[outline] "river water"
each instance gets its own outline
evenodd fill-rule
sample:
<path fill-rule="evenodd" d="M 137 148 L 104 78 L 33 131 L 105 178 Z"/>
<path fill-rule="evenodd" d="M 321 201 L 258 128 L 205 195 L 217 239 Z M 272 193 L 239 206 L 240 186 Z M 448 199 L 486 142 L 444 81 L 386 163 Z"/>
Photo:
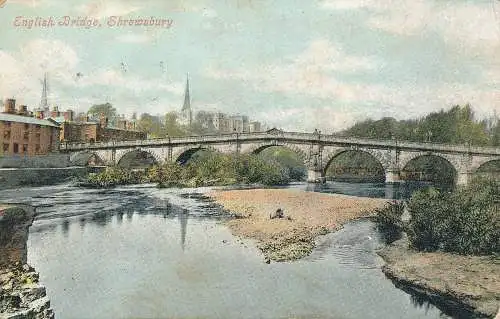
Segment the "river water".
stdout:
<path fill-rule="evenodd" d="M 107 190 L 84 189 L 66 184 L 62 185 L 5 190 L 0 191 L 0 202 L 26 202 L 37 206 L 38 216 L 30 229 L 28 244 L 28 260 L 40 273 L 41 282 L 45 285 L 57 318 L 337 318 L 451 318 L 433 306 L 396 288 L 381 272 L 380 267 L 384 262 L 374 252 L 383 245 L 373 223 L 365 220 L 349 223 L 342 230 L 322 237 L 311 255 L 297 262 L 265 264 L 253 241 L 235 238 L 221 223 L 225 218 L 217 209 L 198 199 L 196 195 L 205 189 L 156 189 L 152 185 L 130 186 Z M 384 185 L 367 184 L 330 183 L 318 191 L 347 193 L 353 195 L 384 197 L 388 192 Z M 295 184 L 290 187 L 308 188 L 307 184 Z"/>

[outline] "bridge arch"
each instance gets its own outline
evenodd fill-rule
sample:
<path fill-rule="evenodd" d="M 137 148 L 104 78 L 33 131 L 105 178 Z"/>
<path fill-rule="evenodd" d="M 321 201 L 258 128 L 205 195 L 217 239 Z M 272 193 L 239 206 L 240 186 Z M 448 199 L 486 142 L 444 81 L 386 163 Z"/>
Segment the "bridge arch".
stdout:
<path fill-rule="evenodd" d="M 220 152 L 219 150 L 211 146 L 207 145 L 198 145 L 194 146 L 184 147 L 176 151 L 172 158 L 173 162 L 177 162 L 178 163 L 183 164 L 187 163 L 196 152 L 201 151 Z"/>
<path fill-rule="evenodd" d="M 278 142 L 274 142 L 272 143 L 263 143 L 252 145 L 246 149 L 244 153 L 247 154 L 258 154 L 264 150 L 271 147 L 283 147 L 295 153 L 298 157 L 306 166 L 307 162 L 307 156 L 305 152 L 298 146 L 293 144 L 287 143 Z"/>
<path fill-rule="evenodd" d="M 130 164 L 139 157 L 143 155 L 144 162 L 150 162 L 150 164 L 157 165 L 162 163 L 162 159 L 154 152 L 144 149 L 138 148 L 130 150 L 125 150 L 119 153 L 117 152 L 115 159 L 116 166 L 126 167 L 130 167 Z"/>
<path fill-rule="evenodd" d="M 70 161 L 73 165 L 84 166 L 104 166 L 106 163 L 102 156 L 99 155 L 98 152 L 84 151 L 82 152 L 74 153 L 69 156 Z"/>
<path fill-rule="evenodd" d="M 385 177 L 388 166 L 382 158 L 381 154 L 377 153 L 370 149 L 341 148 L 343 149 L 338 149 L 334 151 L 327 155 L 325 161 L 323 169 L 323 176 L 327 176 L 327 170 L 336 159 L 343 154 L 352 153 L 360 153 L 368 155 L 373 161 L 376 165 L 376 169 L 379 171 L 381 176 Z"/>
<path fill-rule="evenodd" d="M 413 174 L 421 175 L 430 173 L 427 171 L 433 171 L 434 175 L 438 171 L 445 173 L 444 169 L 448 168 L 451 176 L 448 175 L 447 179 L 442 181 L 446 181 L 451 184 L 455 184 L 457 180 L 458 175 L 461 171 L 461 164 L 453 156 L 449 156 L 446 154 L 442 154 L 430 152 L 418 152 L 405 157 L 400 163 L 401 165 L 401 177 L 404 179 L 409 179 L 404 175 L 410 174 L 409 168 L 411 164 L 421 161 L 420 165 L 424 165 L 421 172 L 413 172 Z M 437 167 L 441 165 L 441 168 Z"/>
<path fill-rule="evenodd" d="M 472 168 L 472 172 L 474 173 L 479 171 L 485 167 L 486 166 L 493 165 L 495 164 L 500 165 L 500 157 L 496 158 L 483 158 L 479 160 L 473 162 Z"/>

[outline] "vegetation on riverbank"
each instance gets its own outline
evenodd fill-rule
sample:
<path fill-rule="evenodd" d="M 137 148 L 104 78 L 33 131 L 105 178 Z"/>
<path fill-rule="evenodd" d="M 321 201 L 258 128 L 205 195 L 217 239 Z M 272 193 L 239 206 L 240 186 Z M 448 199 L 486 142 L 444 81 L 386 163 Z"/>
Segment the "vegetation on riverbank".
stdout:
<path fill-rule="evenodd" d="M 115 167 L 111 167 L 100 173 L 90 175 L 85 183 L 89 186 L 98 187 L 109 187 L 119 185 L 145 183 L 157 183 L 159 187 L 192 187 L 222 185 L 243 184 L 286 185 L 291 181 L 290 168 L 272 159 L 265 159 L 255 155 L 231 154 L 210 153 L 194 158 L 184 165 L 177 163 L 169 163 L 159 166 L 155 166 L 142 170 L 134 170 Z"/>
<path fill-rule="evenodd" d="M 500 193 L 500 182 L 488 179 L 477 179 L 467 187 L 457 189 L 453 192 L 441 192 L 433 188 L 429 188 L 415 193 L 406 205 L 411 217 L 407 223 L 403 223 L 401 219 L 404 208 L 404 203 L 393 203 L 376 212 L 380 228 L 387 233 L 397 233 L 403 231 L 407 232 L 411 248 L 421 251 L 442 251 L 467 255 L 479 255 L 500 254 Z"/>
<path fill-rule="evenodd" d="M 500 182 L 488 179 L 477 179 L 467 187 L 457 189 L 452 192 L 440 192 L 432 187 L 415 193 L 407 203 L 399 202 L 390 203 L 377 211 L 376 219 L 380 230 L 393 240 L 399 239 L 379 252 L 387 264 L 382 268 L 385 274 L 399 284 L 414 288 L 430 295 L 438 295 L 448 300 L 453 300 L 473 308 L 473 312 L 480 316 L 494 317 L 500 303 L 500 274 L 497 270 L 500 263 Z M 403 222 L 402 217 L 405 205 L 410 215 L 409 220 Z"/>

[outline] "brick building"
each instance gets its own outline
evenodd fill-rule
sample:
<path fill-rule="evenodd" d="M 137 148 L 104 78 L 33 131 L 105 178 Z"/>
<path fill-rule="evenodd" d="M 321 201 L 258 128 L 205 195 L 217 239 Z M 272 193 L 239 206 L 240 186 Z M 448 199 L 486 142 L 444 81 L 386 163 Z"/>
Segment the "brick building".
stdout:
<path fill-rule="evenodd" d="M 116 141 L 133 140 L 146 139 L 147 135 L 145 132 L 133 130 L 128 122 L 124 120 L 119 121 L 119 127 L 109 127 L 107 118 L 102 118 L 99 123 L 86 121 L 87 122 L 67 122 L 56 118 L 55 120 L 61 123 L 62 130 L 61 133 L 61 142 L 76 143 L 88 143 L 99 142 Z"/>
<path fill-rule="evenodd" d="M 8 99 L 4 105 L 4 112 L 0 114 L 0 155 L 25 155 L 30 156 L 47 154 L 58 150 L 59 146 L 59 141 L 60 127 L 55 123 L 51 121 L 34 118 L 28 111 L 26 106 L 21 105 L 16 112 L 15 99 Z"/>

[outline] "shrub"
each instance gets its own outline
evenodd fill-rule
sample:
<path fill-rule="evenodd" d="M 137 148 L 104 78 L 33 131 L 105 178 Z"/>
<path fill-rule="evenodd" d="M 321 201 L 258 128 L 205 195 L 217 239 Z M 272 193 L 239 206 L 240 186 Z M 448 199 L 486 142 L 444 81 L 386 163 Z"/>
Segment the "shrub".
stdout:
<path fill-rule="evenodd" d="M 440 250 L 462 254 L 484 255 L 500 252 L 500 233 L 499 184 L 491 180 L 476 180 L 468 187 L 459 189 L 452 193 L 444 193 L 432 188 L 421 191 L 414 194 L 408 204 L 408 209 L 411 215 L 408 227 L 408 235 L 411 246 L 419 250 L 430 251 Z"/>
<path fill-rule="evenodd" d="M 402 218 L 404 211 L 405 206 L 404 202 L 393 201 L 388 203 L 382 208 L 375 210 L 375 219 L 377 223 L 377 227 L 386 243 L 389 243 L 400 238 L 405 227 Z"/>
<path fill-rule="evenodd" d="M 172 186 L 187 186 L 192 187 L 212 185 L 229 185 L 237 183 L 262 183 L 266 185 L 279 185 L 286 184 L 290 181 L 289 170 L 278 163 L 274 161 L 266 161 L 254 155 L 230 155 L 214 153 L 209 153 L 199 157 L 196 157 L 185 165 L 177 163 L 169 163 L 159 166 L 157 165 L 150 168 L 146 171 L 134 171 L 116 167 L 111 167 L 98 174 L 90 174 L 87 180 L 91 185 L 99 187 L 108 187 L 123 184 L 129 184 L 147 182 L 152 182 L 157 183 L 160 188 Z"/>

